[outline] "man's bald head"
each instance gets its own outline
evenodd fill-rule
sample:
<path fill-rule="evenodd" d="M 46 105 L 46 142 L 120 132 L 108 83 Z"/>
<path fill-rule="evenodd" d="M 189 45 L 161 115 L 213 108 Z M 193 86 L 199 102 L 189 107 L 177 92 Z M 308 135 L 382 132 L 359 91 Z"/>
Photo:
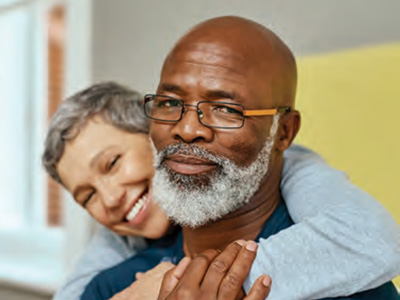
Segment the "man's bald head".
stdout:
<path fill-rule="evenodd" d="M 219 56 L 230 56 L 235 59 L 242 62 L 241 66 L 246 68 L 247 75 L 251 78 L 258 79 L 250 82 L 255 84 L 255 88 L 268 93 L 267 98 L 271 97 L 274 106 L 294 106 L 297 81 L 297 72 L 295 60 L 293 54 L 284 42 L 269 29 L 257 23 L 247 19 L 231 16 L 210 19 L 199 24 L 194 27 L 178 41 L 167 57 L 164 63 L 164 67 L 173 62 L 177 55 L 180 56 L 186 51 L 201 50 L 206 44 L 208 48 L 212 45 L 215 45 L 216 58 L 216 64 Z M 262 87 L 257 86 L 257 82 L 261 82 Z"/>

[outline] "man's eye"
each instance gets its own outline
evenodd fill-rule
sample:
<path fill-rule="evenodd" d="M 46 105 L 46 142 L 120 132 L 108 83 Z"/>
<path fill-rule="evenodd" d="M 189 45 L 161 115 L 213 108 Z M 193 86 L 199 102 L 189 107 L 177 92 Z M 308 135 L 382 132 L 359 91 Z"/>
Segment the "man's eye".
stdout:
<path fill-rule="evenodd" d="M 219 106 L 217 107 L 216 108 L 217 112 L 220 113 L 227 114 L 242 115 L 242 112 L 238 110 L 228 106 Z"/>
<path fill-rule="evenodd" d="M 180 107 L 181 105 L 180 101 L 172 99 L 167 99 L 169 100 L 162 100 L 158 102 L 157 106 L 160 108 L 165 108 Z"/>
<path fill-rule="evenodd" d="M 119 155 L 117 155 L 109 164 L 107 168 L 108 171 L 110 171 L 114 166 L 117 162 L 121 156 Z"/>

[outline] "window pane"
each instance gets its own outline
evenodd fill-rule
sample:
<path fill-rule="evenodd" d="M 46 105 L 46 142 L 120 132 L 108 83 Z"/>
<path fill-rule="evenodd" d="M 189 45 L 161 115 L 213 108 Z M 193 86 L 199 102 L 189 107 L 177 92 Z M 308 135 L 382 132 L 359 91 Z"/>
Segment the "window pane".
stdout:
<path fill-rule="evenodd" d="M 29 23 L 29 14 L 23 10 L 17 10 L 1 15 L 0 21 L 0 123 L 0 139 L 1 143 L 0 152 L 0 228 L 15 228 L 23 225 L 24 215 L 24 203 L 29 195 L 30 184 L 26 182 L 28 163 L 27 151 L 29 151 L 29 130 L 28 126 L 29 116 L 27 109 L 26 101 L 29 91 L 27 81 L 29 74 L 29 65 L 27 51 L 29 47 L 29 38 L 28 33 Z"/>
<path fill-rule="evenodd" d="M 0 0 L 0 6 L 4 6 L 13 4 L 19 2 L 16 0 Z"/>
<path fill-rule="evenodd" d="M 61 224 L 61 205 L 59 187 L 52 182 L 46 182 L 43 170 L 40 163 L 46 119 L 52 115 L 62 98 L 63 86 L 63 61 L 65 42 L 64 4 L 54 6 L 44 2 L 25 2 L 26 5 L 14 5 L 22 2 L 0 0 L 0 142 L 0 229 L 16 229 L 26 226 L 30 228 Z"/>

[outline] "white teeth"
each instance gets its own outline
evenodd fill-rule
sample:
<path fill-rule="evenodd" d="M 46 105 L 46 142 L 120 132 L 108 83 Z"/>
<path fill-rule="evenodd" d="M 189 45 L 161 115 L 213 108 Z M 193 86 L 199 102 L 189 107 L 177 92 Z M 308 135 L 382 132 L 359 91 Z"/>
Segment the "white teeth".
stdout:
<path fill-rule="evenodd" d="M 127 213 L 126 219 L 129 221 L 133 220 L 141 209 L 142 209 L 147 199 L 147 194 L 146 194 L 139 200 L 137 202 L 128 214 Z"/>

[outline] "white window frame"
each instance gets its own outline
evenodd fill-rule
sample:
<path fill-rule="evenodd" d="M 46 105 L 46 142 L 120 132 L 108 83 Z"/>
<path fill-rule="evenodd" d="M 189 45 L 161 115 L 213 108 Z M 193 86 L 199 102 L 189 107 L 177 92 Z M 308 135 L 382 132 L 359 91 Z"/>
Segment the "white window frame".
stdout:
<path fill-rule="evenodd" d="M 89 85 L 92 81 L 92 46 L 93 42 L 92 27 L 92 0 L 66 0 L 67 4 L 67 16 L 66 23 L 67 25 L 65 67 L 64 98 Z M 63 191 L 64 210 L 63 213 L 66 224 L 65 228 L 64 253 L 64 274 L 68 272 L 76 260 L 83 251 L 93 231 L 93 222 L 86 212 L 74 202 L 70 195 Z"/>
<path fill-rule="evenodd" d="M 28 162 L 27 173 L 29 177 L 29 192 L 37 201 L 25 202 L 25 217 L 28 225 L 35 224 L 14 231 L 0 230 L 0 239 L 3 243 L 0 247 L 0 269 L 6 270 L 0 273 L 0 284 L 10 285 L 51 294 L 60 283 L 72 263 L 83 250 L 91 234 L 92 223 L 86 213 L 75 204 L 66 193 L 62 192 L 64 227 L 59 229 L 49 228 L 47 224 L 46 206 L 47 190 L 47 179 L 41 168 L 40 158 L 43 148 L 43 143 L 47 122 L 47 106 L 45 102 L 47 87 L 47 61 L 39 61 L 31 59 L 32 63 L 29 67 L 29 92 L 32 97 L 25 105 L 36 117 L 31 128 L 33 139 L 28 141 L 33 151 Z M 0 16 L 21 9 L 33 9 L 33 28 L 39 32 L 45 32 L 43 19 L 47 18 L 48 8 L 52 5 L 62 3 L 66 8 L 66 21 L 67 27 L 64 75 L 64 97 L 88 85 L 91 81 L 91 49 L 92 41 L 91 12 L 92 0 L 9 0 L 7 4 L 0 5 Z M 35 40 L 30 55 L 41 53 L 47 54 L 47 42 L 44 34 L 30 34 Z M 31 253 L 35 255 L 39 254 L 45 259 L 38 263 L 36 255 L 34 259 L 28 260 Z M 19 256 L 11 256 L 17 251 Z M 21 248 L 26 250 L 21 253 Z M 46 271 L 48 276 L 43 276 Z M 21 261 L 21 257 L 27 258 Z"/>

